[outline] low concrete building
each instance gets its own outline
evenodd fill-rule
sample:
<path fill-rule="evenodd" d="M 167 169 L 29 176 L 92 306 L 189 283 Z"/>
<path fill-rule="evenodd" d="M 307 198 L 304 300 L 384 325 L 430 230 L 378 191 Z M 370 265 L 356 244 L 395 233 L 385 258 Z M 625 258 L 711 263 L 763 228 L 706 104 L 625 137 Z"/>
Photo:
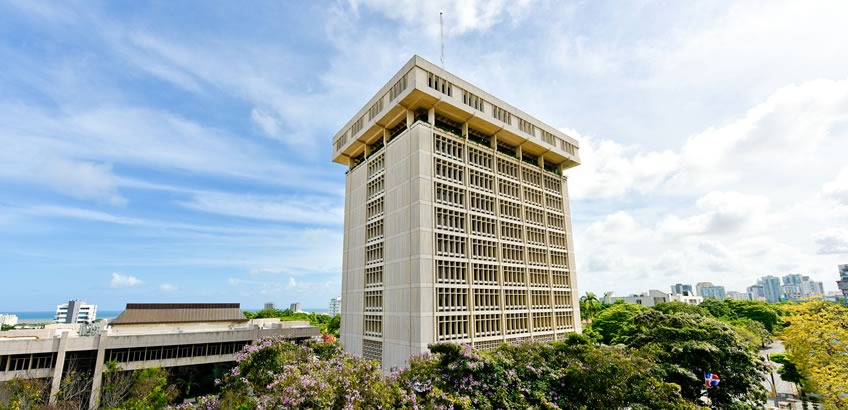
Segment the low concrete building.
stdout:
<path fill-rule="evenodd" d="M 658 290 L 653 289 L 637 295 L 635 294 L 629 296 L 614 298 L 616 300 L 622 300 L 626 303 L 630 303 L 642 305 L 648 307 L 653 307 L 661 303 L 670 302 L 670 295 Z"/>
<path fill-rule="evenodd" d="M 695 295 L 685 290 L 682 294 L 674 294 L 669 297 L 670 301 L 677 301 L 691 305 L 698 305 L 703 302 L 704 298 L 700 296 Z"/>
<path fill-rule="evenodd" d="M 80 324 L 48 325 L 44 329 L 6 332 L 0 333 L 0 383 L 16 378 L 50 378 L 51 387 L 50 398 L 54 398 L 60 387 L 61 380 L 70 368 L 91 370 L 93 375 L 92 389 L 89 402 L 91 408 L 98 408 L 99 394 L 105 362 L 116 361 L 121 369 L 126 371 L 154 367 L 166 368 L 216 363 L 233 362 L 235 353 L 258 339 L 276 336 L 300 341 L 320 337 L 320 329 L 304 321 L 282 322 L 278 319 L 246 319 L 237 304 L 128 304 L 126 310 L 100 333 L 92 336 L 80 336 Z"/>

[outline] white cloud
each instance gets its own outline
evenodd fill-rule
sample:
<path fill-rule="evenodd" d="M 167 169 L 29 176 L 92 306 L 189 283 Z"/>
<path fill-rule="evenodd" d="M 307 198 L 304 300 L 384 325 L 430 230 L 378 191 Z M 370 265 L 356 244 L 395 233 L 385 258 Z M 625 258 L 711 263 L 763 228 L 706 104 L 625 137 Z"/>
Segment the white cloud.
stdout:
<path fill-rule="evenodd" d="M 34 170 L 33 175 L 35 179 L 40 180 L 57 191 L 75 198 L 84 199 L 94 199 L 103 200 L 115 205 L 124 205 L 128 201 L 118 193 L 115 178 L 110 164 L 99 164 L 88 162 L 66 160 L 62 158 L 53 158 L 44 161 Z"/>
<path fill-rule="evenodd" d="M 122 274 L 116 272 L 112 273 L 112 277 L 109 286 L 111 288 L 125 288 L 141 286 L 144 283 L 136 277 Z"/>
<path fill-rule="evenodd" d="M 766 197 L 732 192 L 721 192 L 715 191 L 707 194 L 699 199 L 696 204 L 702 213 L 682 218 L 675 215 L 671 215 L 660 222 L 659 227 L 660 231 L 674 235 L 703 234 L 724 234 L 734 232 L 759 220 L 769 208 L 769 201 Z"/>
<path fill-rule="evenodd" d="M 821 254 L 848 254 L 848 230 L 844 229 L 829 229 L 818 233 L 815 237 L 815 243 L 819 246 L 818 253 Z"/>
<path fill-rule="evenodd" d="M 178 289 L 177 288 L 174 284 L 164 283 L 159 286 L 160 291 L 165 292 L 172 292 Z"/>
<path fill-rule="evenodd" d="M 280 125 L 277 118 L 273 115 L 262 109 L 254 108 L 251 112 L 251 118 L 264 132 L 269 137 L 274 138 L 278 137 Z"/>
<path fill-rule="evenodd" d="M 575 130 L 565 130 L 566 133 L 578 139 L 580 144 L 581 165 L 568 171 L 570 195 L 575 199 L 594 198 L 611 198 L 624 196 L 632 192 L 652 192 L 678 168 L 678 155 L 670 151 L 656 152 L 646 152 L 635 146 L 625 146 L 610 140 L 595 141 L 589 138 L 582 137 Z"/>
<path fill-rule="evenodd" d="M 440 31 L 439 14 L 443 12 L 445 34 L 449 36 L 459 35 L 474 31 L 485 31 L 498 24 L 519 20 L 523 16 L 526 9 L 532 2 L 525 0 L 516 1 L 494 0 L 466 0 L 462 1 L 434 0 L 425 2 L 413 0 L 352 0 L 350 4 L 355 15 L 360 7 L 365 7 L 384 14 L 391 19 L 400 20 L 411 29 L 421 32 L 431 37 L 437 37 Z"/>

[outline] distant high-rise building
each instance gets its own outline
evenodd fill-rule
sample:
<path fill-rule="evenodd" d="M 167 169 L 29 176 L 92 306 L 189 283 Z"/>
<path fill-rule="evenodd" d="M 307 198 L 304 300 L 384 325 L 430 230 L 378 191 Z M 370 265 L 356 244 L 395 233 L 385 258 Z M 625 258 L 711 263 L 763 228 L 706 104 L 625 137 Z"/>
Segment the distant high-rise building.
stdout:
<path fill-rule="evenodd" d="M 842 291 L 844 303 L 848 306 L 848 264 L 841 264 L 843 265 L 838 265 L 838 269 L 840 278 L 837 282 L 838 288 Z"/>
<path fill-rule="evenodd" d="M 783 277 L 783 282 L 784 284 L 782 288 L 784 296 L 788 299 L 793 300 L 797 300 L 809 298 L 822 295 L 824 294 L 823 284 L 820 282 L 810 280 L 810 277 L 798 274 L 791 274 Z"/>
<path fill-rule="evenodd" d="M 674 294 L 679 295 L 683 295 L 685 291 L 692 295 L 692 286 L 688 284 L 683 284 L 677 283 L 679 284 L 672 285 L 671 288 L 671 293 Z"/>
<path fill-rule="evenodd" d="M 718 286 L 715 285 L 711 286 L 705 286 L 701 287 L 700 291 L 700 295 L 705 299 L 710 299 L 724 300 L 726 296 L 726 292 L 724 286 Z"/>
<path fill-rule="evenodd" d="M 329 316 L 334 316 L 340 314 L 341 310 L 341 296 L 337 296 L 339 297 L 331 298 L 330 301 L 328 311 Z"/>
<path fill-rule="evenodd" d="M 302 312 L 301 308 L 301 304 L 298 302 L 294 302 L 296 303 L 291 303 L 290 308 L 291 311 L 295 313 L 299 313 Z"/>
<path fill-rule="evenodd" d="M 346 174 L 341 341 L 347 351 L 381 362 L 384 370 L 405 365 L 410 356 L 426 352 L 434 342 L 455 342 L 486 350 L 516 339 L 557 340 L 580 330 L 579 294 L 577 290 L 567 184 L 563 171 L 579 164 L 578 141 L 416 55 L 333 137 L 333 161 L 347 166 Z"/>
<path fill-rule="evenodd" d="M 781 300 L 782 294 L 781 286 L 780 282 L 780 278 L 772 275 L 768 275 L 763 277 L 760 281 L 762 283 L 764 296 L 767 302 L 772 303 L 778 302 Z"/>
<path fill-rule="evenodd" d="M 812 281 L 812 280 L 808 282 L 809 284 L 809 295 L 812 297 L 820 296 L 825 294 L 824 288 L 823 286 L 823 282 L 819 281 Z"/>
<path fill-rule="evenodd" d="M 764 301 L 765 299 L 764 287 L 761 281 L 758 281 L 756 284 L 749 287 L 746 290 L 748 294 L 748 299 L 756 301 Z"/>
<path fill-rule="evenodd" d="M 702 289 L 706 287 L 710 287 L 714 286 L 712 282 L 701 282 L 696 284 L 695 291 L 698 296 L 704 296 L 702 293 Z"/>
<path fill-rule="evenodd" d="M 63 304 L 57 305 L 56 312 L 54 318 L 55 323 L 71 324 L 76 323 L 84 323 L 88 324 L 93 323 L 96 319 L 97 309 L 97 305 L 88 304 L 84 301 L 80 300 L 71 300 L 68 302 Z"/>
<path fill-rule="evenodd" d="M 266 302 L 264 305 L 263 310 L 273 310 L 276 308 L 274 303 L 272 302 Z"/>

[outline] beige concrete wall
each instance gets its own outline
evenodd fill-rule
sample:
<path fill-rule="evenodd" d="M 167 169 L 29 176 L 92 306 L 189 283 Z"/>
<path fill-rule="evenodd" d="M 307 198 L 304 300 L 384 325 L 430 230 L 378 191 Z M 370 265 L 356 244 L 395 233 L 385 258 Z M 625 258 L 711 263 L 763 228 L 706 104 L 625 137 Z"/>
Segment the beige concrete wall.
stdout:
<path fill-rule="evenodd" d="M 383 296 L 384 303 L 383 368 L 387 370 L 397 366 L 404 366 L 411 355 L 427 351 L 427 346 L 433 339 L 433 307 L 432 230 L 427 228 L 432 225 L 432 208 L 429 197 L 429 175 L 432 161 L 430 127 L 419 123 L 414 126 L 403 136 L 392 142 L 386 149 L 386 214 L 385 235 L 386 265 Z"/>
<path fill-rule="evenodd" d="M 367 172 L 367 164 L 362 164 L 357 168 L 349 171 L 346 178 L 345 218 L 343 266 L 340 341 L 348 352 L 358 355 L 362 355 L 362 342 L 364 301 L 363 297 L 364 281 L 365 249 L 366 192 Z"/>

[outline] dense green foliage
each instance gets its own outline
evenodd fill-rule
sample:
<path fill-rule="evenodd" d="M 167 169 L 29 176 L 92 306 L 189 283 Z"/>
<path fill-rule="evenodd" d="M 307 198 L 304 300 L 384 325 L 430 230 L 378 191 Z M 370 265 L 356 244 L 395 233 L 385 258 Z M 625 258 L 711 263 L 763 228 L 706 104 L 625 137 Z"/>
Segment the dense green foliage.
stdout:
<path fill-rule="evenodd" d="M 622 304 L 614 304 L 600 312 L 590 325 L 586 328 L 585 333 L 603 343 L 608 344 L 614 343 L 616 339 L 627 327 L 632 325 L 634 317 L 650 309 L 641 305 L 620 303 Z"/>
<path fill-rule="evenodd" d="M 765 401 L 766 393 L 760 382 L 763 373 L 768 369 L 758 354 L 756 347 L 739 335 L 731 326 L 715 319 L 689 314 L 666 314 L 652 309 L 633 318 L 633 325 L 624 330 L 620 337 L 626 345 L 658 360 L 666 372 L 666 381 L 680 385 L 683 398 L 701 404 L 702 398 L 707 398 L 712 406 L 723 408 L 758 408 Z M 715 373 L 721 376 L 720 386 L 715 388 L 704 388 L 703 373 Z"/>
<path fill-rule="evenodd" d="M 322 333 L 329 333 L 338 336 L 338 332 L 340 320 L 340 315 L 332 316 L 316 313 L 294 312 L 289 309 L 282 310 L 276 309 L 266 309 L 256 312 L 242 311 L 248 319 L 261 318 L 278 318 L 284 321 L 292 321 L 297 320 L 308 321 L 311 325 L 319 327 Z"/>

